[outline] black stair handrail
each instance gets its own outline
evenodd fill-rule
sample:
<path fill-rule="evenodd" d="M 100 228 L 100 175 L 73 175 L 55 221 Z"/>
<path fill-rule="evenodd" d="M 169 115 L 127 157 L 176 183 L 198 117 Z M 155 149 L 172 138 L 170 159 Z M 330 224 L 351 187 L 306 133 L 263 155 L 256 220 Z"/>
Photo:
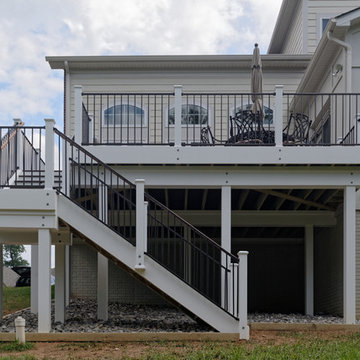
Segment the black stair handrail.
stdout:
<path fill-rule="evenodd" d="M 119 178 L 130 186 L 136 188 L 136 185 L 129 180 L 124 177 L 111 167 L 102 161 L 91 153 L 85 149 L 80 145 L 55 128 L 54 127 L 54 132 L 60 137 L 67 141 L 68 143 L 82 152 L 88 157 L 107 170 L 113 175 Z M 153 202 L 164 210 L 169 212 L 185 225 L 189 227 L 198 234 L 210 242 L 216 247 L 227 255 L 231 257 L 234 261 L 232 262 L 237 262 L 238 258 L 229 252 L 224 249 L 217 243 L 212 239 L 181 217 L 173 211 L 147 193 L 145 193 L 145 197 L 146 201 Z M 104 186 L 105 184 L 103 180 L 98 179 Z M 77 162 L 72 159 L 73 164 L 78 164 Z"/>
<path fill-rule="evenodd" d="M 219 244 L 210 238 L 166 206 L 145 192 L 144 198 L 149 204 L 147 229 L 148 241 L 147 255 L 234 318 L 238 318 L 238 289 L 234 284 L 237 280 L 236 271 L 231 271 L 231 267 L 238 263 L 238 258 L 222 248 Z M 62 163 L 61 153 L 64 152 L 66 161 L 62 166 L 62 173 L 61 184 L 57 187 L 58 191 L 135 246 L 136 232 L 136 185 L 54 127 L 55 145 L 59 148 L 58 155 L 58 164 Z M 225 302 L 220 291 L 220 287 L 225 287 Z M 232 292 L 229 296 L 229 284 L 233 284 Z M 106 191 L 107 196 L 101 194 Z"/>

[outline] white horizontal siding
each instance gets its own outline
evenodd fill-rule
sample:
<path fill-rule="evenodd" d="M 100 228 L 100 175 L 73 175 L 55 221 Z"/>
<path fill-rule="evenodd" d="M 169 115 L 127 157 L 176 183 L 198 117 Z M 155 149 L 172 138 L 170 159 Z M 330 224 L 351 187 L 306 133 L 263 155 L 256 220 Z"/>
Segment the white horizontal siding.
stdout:
<path fill-rule="evenodd" d="M 71 74 L 70 85 L 71 92 L 70 105 L 70 121 L 67 122 L 67 135 L 72 136 L 74 132 L 74 85 L 83 85 L 83 92 L 108 93 L 114 92 L 119 93 L 173 93 L 174 89 L 174 85 L 183 85 L 183 93 L 193 92 L 204 93 L 250 93 L 250 68 L 248 72 L 198 72 L 194 73 L 186 72 L 171 73 L 167 72 L 151 72 L 145 73 L 131 72 L 103 72 L 75 73 Z M 266 67 L 264 70 L 263 92 L 274 92 L 275 85 L 284 85 L 284 90 L 290 92 L 294 92 L 297 88 L 303 73 L 300 71 L 282 71 L 266 70 Z"/>
<path fill-rule="evenodd" d="M 321 34 L 320 25 L 320 18 L 322 17 L 331 18 L 354 9 L 360 6 L 360 1 L 358 0 L 308 0 L 308 46 L 307 53 L 314 53 L 320 38 L 320 32 Z"/>
<path fill-rule="evenodd" d="M 295 19 L 291 24 L 290 30 L 289 28 L 287 39 L 286 37 L 283 48 L 283 53 L 288 54 L 303 54 L 303 36 L 302 7 L 300 1 L 296 11 Z"/>

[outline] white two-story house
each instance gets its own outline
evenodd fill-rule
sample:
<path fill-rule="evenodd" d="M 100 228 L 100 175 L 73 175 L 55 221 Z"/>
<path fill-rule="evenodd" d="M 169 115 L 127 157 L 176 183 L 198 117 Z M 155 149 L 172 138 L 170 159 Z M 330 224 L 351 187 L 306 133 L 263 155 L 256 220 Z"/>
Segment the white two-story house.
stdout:
<path fill-rule="evenodd" d="M 262 56 L 263 88 L 260 98 L 264 112 L 253 112 L 250 79 L 252 55 L 158 56 L 50 56 L 46 58 L 51 68 L 64 70 L 64 129 L 53 129 L 54 123 L 47 119 L 45 127 L 25 127 L 22 123 L 1 130 L 0 239 L 2 243 L 32 243 L 32 265 L 39 270 L 32 273 L 32 310 L 39 313 L 39 332 L 50 331 L 49 245 L 56 244 L 56 320 L 64 321 L 66 314 L 64 308 L 70 297 L 97 298 L 99 318 L 106 319 L 108 302 L 153 303 L 173 302 L 221 332 L 239 332 L 241 338 L 248 338 L 247 312 L 326 314 L 342 316 L 347 324 L 355 323 L 360 314 L 360 264 L 357 191 L 360 185 L 360 34 L 360 1 L 296 1 L 284 0 L 267 54 Z"/>

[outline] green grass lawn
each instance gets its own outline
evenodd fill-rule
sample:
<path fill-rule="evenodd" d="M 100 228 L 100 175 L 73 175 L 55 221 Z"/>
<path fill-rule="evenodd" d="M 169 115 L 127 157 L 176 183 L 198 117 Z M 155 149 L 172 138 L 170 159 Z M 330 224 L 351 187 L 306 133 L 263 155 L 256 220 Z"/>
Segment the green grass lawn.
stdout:
<path fill-rule="evenodd" d="M 6 315 L 28 307 L 30 307 L 30 287 L 13 287 L 15 288 L 7 287 L 3 287 L 3 299 L 4 315 Z M 54 293 L 55 287 L 54 284 L 51 288 L 52 294 L 52 300 L 54 297 Z"/>
<path fill-rule="evenodd" d="M 4 315 L 26 308 L 30 306 L 30 287 L 3 287 L 3 299 Z"/>
<path fill-rule="evenodd" d="M 161 360 L 174 360 L 178 359 L 197 360 L 228 360 L 232 359 L 241 360 L 308 360 L 312 359 L 321 360 L 356 360 L 360 359 L 360 334 L 344 335 L 328 339 L 318 337 L 314 334 L 308 333 L 304 335 L 297 336 L 289 333 L 287 336 L 288 341 L 282 339 L 281 343 L 277 344 L 276 338 L 269 342 L 261 343 L 254 341 L 238 343 L 231 342 L 227 343 L 208 343 L 193 347 L 191 343 L 168 347 L 167 351 L 161 350 L 155 346 L 149 348 L 147 353 L 141 356 L 133 357 L 129 356 L 122 359 Z"/>

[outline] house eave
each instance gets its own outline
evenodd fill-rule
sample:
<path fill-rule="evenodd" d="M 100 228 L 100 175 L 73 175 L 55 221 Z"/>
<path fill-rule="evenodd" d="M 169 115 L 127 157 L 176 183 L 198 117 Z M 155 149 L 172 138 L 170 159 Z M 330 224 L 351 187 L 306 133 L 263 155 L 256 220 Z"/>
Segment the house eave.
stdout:
<path fill-rule="evenodd" d="M 251 66 L 252 55 L 198 55 L 176 56 L 148 56 L 47 56 L 46 59 L 52 69 L 65 69 L 66 63 L 70 72 L 75 71 L 128 71 L 135 70 L 139 71 L 164 70 L 184 71 L 189 70 L 203 71 L 210 70 L 240 70 L 244 69 L 249 70 Z M 309 63 L 311 56 L 307 55 L 271 55 L 262 55 L 263 69 L 292 69 L 305 70 Z"/>
<path fill-rule="evenodd" d="M 282 49 L 282 45 L 287 34 L 288 29 L 294 14 L 298 5 L 298 1 L 288 0 L 283 0 L 275 26 L 272 35 L 268 49 L 268 54 L 276 54 L 280 53 Z"/>

